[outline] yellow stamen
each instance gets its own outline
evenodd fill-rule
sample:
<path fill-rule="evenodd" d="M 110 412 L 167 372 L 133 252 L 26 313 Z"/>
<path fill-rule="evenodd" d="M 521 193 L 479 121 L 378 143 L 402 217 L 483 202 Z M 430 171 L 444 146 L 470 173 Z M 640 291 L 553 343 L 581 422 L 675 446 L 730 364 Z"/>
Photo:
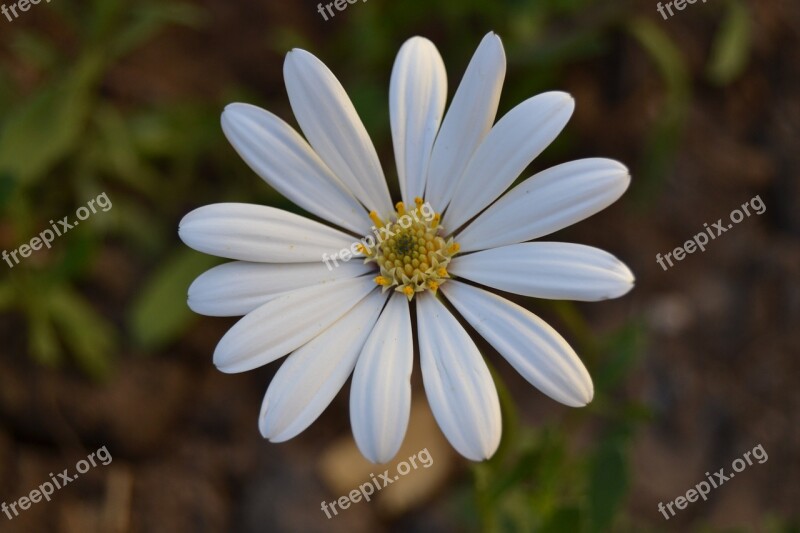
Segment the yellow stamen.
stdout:
<path fill-rule="evenodd" d="M 370 219 L 372 220 L 376 227 L 381 228 L 384 226 L 384 223 L 379 216 L 376 211 L 371 211 L 369 214 Z"/>
<path fill-rule="evenodd" d="M 392 289 L 403 294 L 411 301 L 416 293 L 428 290 L 436 293 L 443 283 L 450 279 L 447 269 L 449 263 L 460 247 L 454 242 L 452 237 L 446 238 L 443 230 L 440 225 L 441 215 L 432 211 L 422 216 L 422 208 L 427 205 L 422 198 L 414 198 L 415 208 L 409 208 L 410 204 L 399 202 L 395 204 L 396 210 L 385 223 L 374 210 L 369 216 L 377 227 L 390 229 L 385 239 L 379 238 L 375 245 L 369 248 L 362 242 L 357 249 L 364 254 L 366 263 L 375 262 L 380 270 L 374 280 L 384 291 Z"/>

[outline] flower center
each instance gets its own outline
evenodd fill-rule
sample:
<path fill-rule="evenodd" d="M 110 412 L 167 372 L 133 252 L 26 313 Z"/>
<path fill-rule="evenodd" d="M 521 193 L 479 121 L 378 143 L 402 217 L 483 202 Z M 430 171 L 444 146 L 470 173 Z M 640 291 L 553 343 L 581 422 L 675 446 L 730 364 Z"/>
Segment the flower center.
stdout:
<path fill-rule="evenodd" d="M 383 222 L 374 211 L 369 214 L 374 223 L 379 238 L 373 249 L 369 249 L 362 245 L 362 252 L 367 256 L 364 262 L 376 262 L 380 270 L 380 275 L 375 278 L 375 282 L 382 287 L 384 292 L 393 287 L 407 296 L 410 301 L 417 292 L 429 290 L 435 293 L 440 285 L 450 278 L 447 267 L 452 257 L 458 253 L 460 246 L 451 238 L 446 240 L 439 234 L 444 231 L 439 224 L 442 215 L 434 212 L 432 207 L 420 198 L 415 198 L 416 207 L 408 212 L 403 202 L 397 203 L 393 221 Z"/>

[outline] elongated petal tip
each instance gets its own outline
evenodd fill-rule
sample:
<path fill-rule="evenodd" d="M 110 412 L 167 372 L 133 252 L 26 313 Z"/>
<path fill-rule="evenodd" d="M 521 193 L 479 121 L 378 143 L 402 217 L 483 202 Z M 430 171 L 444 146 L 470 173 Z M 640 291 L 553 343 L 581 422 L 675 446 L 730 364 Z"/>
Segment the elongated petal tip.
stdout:
<path fill-rule="evenodd" d="M 607 299 L 612 299 L 621 297 L 625 295 L 633 289 L 635 285 L 635 277 L 632 271 L 625 264 L 618 260 L 614 270 L 616 275 L 620 281 L 613 292 L 610 292 Z"/>
<path fill-rule="evenodd" d="M 178 237 L 188 246 L 194 248 L 192 244 L 194 235 L 190 233 L 190 230 L 192 221 L 196 219 L 196 212 L 202 208 L 197 208 L 184 215 L 178 224 Z"/>
<path fill-rule="evenodd" d="M 594 394 L 594 387 L 592 378 L 584 367 L 583 372 L 572 375 L 572 382 L 570 387 L 564 391 L 566 394 L 555 399 L 560 403 L 568 407 L 579 408 L 587 406 L 593 400 Z"/>
<path fill-rule="evenodd" d="M 489 31 L 482 39 L 478 47 L 479 50 L 482 47 L 493 46 L 497 47 L 501 54 L 504 54 L 504 51 L 501 37 L 493 31 Z"/>
<path fill-rule="evenodd" d="M 247 118 L 252 117 L 256 114 L 264 111 L 256 106 L 246 103 L 234 102 L 226 105 L 223 110 L 220 116 L 220 120 L 223 132 L 230 141 L 232 137 L 233 128 Z"/>
<path fill-rule="evenodd" d="M 593 382 L 590 377 L 585 383 L 583 388 L 580 389 L 584 394 L 575 405 L 565 404 L 573 407 L 584 407 L 589 404 L 593 400 L 594 394 L 594 389 Z"/>
<path fill-rule="evenodd" d="M 421 36 L 413 36 L 405 41 L 404 46 L 412 44 L 415 45 L 436 46 L 430 40 L 425 37 Z"/>
<path fill-rule="evenodd" d="M 575 106 L 575 101 L 571 94 L 561 91 L 552 91 L 544 94 L 547 98 L 552 100 L 555 104 L 559 105 L 566 111 L 571 115 L 574 110 Z"/>

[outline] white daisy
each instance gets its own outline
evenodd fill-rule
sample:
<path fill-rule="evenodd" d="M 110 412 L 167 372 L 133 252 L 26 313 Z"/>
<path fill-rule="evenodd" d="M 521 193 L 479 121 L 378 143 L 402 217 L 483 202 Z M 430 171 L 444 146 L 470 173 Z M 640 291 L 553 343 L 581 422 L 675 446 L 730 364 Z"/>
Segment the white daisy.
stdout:
<path fill-rule="evenodd" d="M 401 47 L 392 72 L 390 88 L 391 127 L 402 201 L 393 205 L 379 159 L 363 125 L 341 84 L 319 59 L 302 49 L 288 52 L 283 69 L 289 100 L 305 139 L 276 115 L 247 104 L 229 104 L 222 116 L 223 131 L 247 164 L 273 188 L 307 211 L 335 225 L 339 230 L 277 208 L 244 204 L 215 204 L 195 209 L 182 220 L 178 234 L 187 245 L 202 252 L 235 260 L 204 273 L 189 288 L 189 306 L 198 313 L 214 316 L 245 316 L 218 342 L 213 361 L 222 372 L 243 372 L 288 355 L 266 392 L 259 421 L 260 432 L 273 443 L 288 440 L 306 429 L 327 407 L 352 372 L 351 423 L 357 446 L 373 462 L 389 462 L 401 445 L 409 419 L 415 335 L 409 306 L 416 305 L 416 331 L 424 388 L 436 420 L 456 450 L 473 461 L 492 457 L 501 436 L 500 406 L 493 381 L 477 346 L 443 301 L 448 301 L 524 378 L 552 398 L 571 407 L 590 403 L 594 389 L 587 370 L 565 340 L 535 314 L 476 285 L 533 297 L 590 301 L 619 297 L 633 288 L 633 274 L 618 259 L 601 250 L 577 244 L 531 241 L 589 217 L 618 199 L 631 181 L 625 166 L 607 159 L 588 159 L 563 164 L 534 175 L 500 197 L 526 167 L 562 130 L 575 107 L 571 96 L 560 92 L 545 93 L 524 101 L 494 123 L 506 65 L 501 39 L 491 32 L 480 42 L 445 116 L 446 72 L 440 55 L 431 41 L 415 36 Z M 388 238 L 360 250 L 367 256 L 329 269 L 320 259 L 377 232 Z M 436 216 L 422 216 L 426 205 L 436 210 Z"/>

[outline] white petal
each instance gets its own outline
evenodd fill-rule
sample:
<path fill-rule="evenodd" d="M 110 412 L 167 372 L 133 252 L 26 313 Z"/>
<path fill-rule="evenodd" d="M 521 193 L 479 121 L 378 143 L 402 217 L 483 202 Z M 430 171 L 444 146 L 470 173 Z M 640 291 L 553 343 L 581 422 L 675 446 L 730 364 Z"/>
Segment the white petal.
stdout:
<path fill-rule="evenodd" d="M 262 435 L 273 442 L 282 442 L 292 438 L 306 429 L 328 406 L 352 372 L 359 354 L 378 317 L 388 297 L 379 291 L 374 291 L 324 332 L 292 353 L 281 366 L 269 386 L 262 404 L 259 426 Z"/>
<path fill-rule="evenodd" d="M 397 163 L 398 177 L 403 201 L 408 205 L 414 205 L 414 199 L 424 195 L 429 161 L 432 147 L 440 125 L 446 100 L 447 80 L 444 64 L 436 47 L 427 38 L 415 37 L 406 41 L 399 51 L 392 71 L 390 87 L 390 115 L 395 158 Z"/>
<path fill-rule="evenodd" d="M 410 379 L 413 363 L 413 342 L 409 306 L 405 295 L 393 294 L 366 342 L 356 364 L 351 387 L 350 406 L 351 426 L 357 446 L 366 458 L 375 463 L 385 463 L 392 459 L 400 448 L 408 425 L 411 394 Z"/>
<path fill-rule="evenodd" d="M 502 430 L 500 406 L 496 389 L 490 373 L 480 353 L 469 335 L 450 312 L 432 294 L 426 293 L 417 296 L 417 317 L 421 368 L 424 386 L 433 414 L 446 437 L 456 450 L 468 459 L 479 461 L 490 458 L 498 447 Z"/>
<path fill-rule="evenodd" d="M 458 257 L 451 261 L 449 269 L 451 273 L 494 288 L 513 293 L 541 298 L 586 301 L 598 301 L 622 296 L 633 287 L 634 277 L 630 270 L 614 256 L 600 249 L 579 244 L 552 242 L 536 242 L 517 244 L 478 252 Z"/>
<path fill-rule="evenodd" d="M 428 175 L 425 197 L 438 212 L 442 212 L 451 200 L 457 182 L 463 173 L 474 152 L 491 128 L 496 115 L 506 69 L 506 60 L 501 40 L 495 33 L 489 33 L 484 37 L 472 58 L 451 103 L 433 147 Z"/>
<path fill-rule="evenodd" d="M 534 175 L 506 194 L 473 221 L 456 239 L 464 252 L 497 247 L 535 239 L 557 231 L 597 213 L 618 199 L 630 184 L 630 176 L 625 166 L 613 160 L 596 158 L 575 161 L 556 166 Z"/>
<path fill-rule="evenodd" d="M 298 122 L 310 144 L 333 172 L 366 207 L 377 212 L 385 217 L 394 211 L 388 189 L 376 151 L 364 127 L 344 89 L 330 70 L 317 58 L 305 50 L 295 49 L 287 54 L 284 66 L 284 77 L 291 106 Z"/>
<path fill-rule="evenodd" d="M 214 353 L 214 363 L 222 372 L 231 373 L 247 371 L 267 364 L 298 348 L 321 333 L 353 307 L 375 288 L 375 282 L 368 276 L 317 285 L 289 292 L 268 302 L 240 319 L 223 337 L 218 344 Z"/>
<path fill-rule="evenodd" d="M 368 233 L 371 225 L 365 209 L 345 188 L 300 135 L 281 119 L 265 110 L 248 104 L 234 103 L 226 107 L 221 119 L 223 131 L 234 148 L 248 165 L 274 189 L 298 206 L 334 224 L 362 235 Z"/>
<path fill-rule="evenodd" d="M 552 327 L 528 310 L 497 295 L 456 281 L 450 281 L 442 285 L 441 289 L 447 298 L 470 324 L 527 380 L 538 389 L 552 398 L 566 405 L 576 407 L 584 406 L 592 400 L 594 391 L 591 377 L 581 361 L 569 345 Z"/>
<path fill-rule="evenodd" d="M 271 300 L 287 292 L 312 285 L 361 276 L 374 268 L 369 265 L 365 265 L 360 258 L 348 263 L 343 263 L 337 268 L 330 269 L 321 262 L 313 263 L 279 264 L 255 263 L 236 261 L 223 264 L 213 268 L 200 275 L 191 285 L 188 292 L 188 306 L 197 313 L 209 316 L 243 316 Z"/>
<path fill-rule="evenodd" d="M 315 262 L 323 260 L 323 254 L 332 254 L 353 244 L 356 240 L 347 234 L 293 213 L 266 206 L 235 203 L 221 203 L 202 206 L 187 214 L 180 223 L 179 234 L 184 243 L 194 249 L 211 255 L 244 261 L 284 263 Z"/>
<path fill-rule="evenodd" d="M 448 229 L 454 231 L 501 195 L 521 173 L 557 136 L 568 121 L 574 109 L 574 101 L 570 95 L 562 92 L 548 92 L 533 97 L 518 105 L 499 120 L 476 150 L 457 185 L 444 220 Z"/>

